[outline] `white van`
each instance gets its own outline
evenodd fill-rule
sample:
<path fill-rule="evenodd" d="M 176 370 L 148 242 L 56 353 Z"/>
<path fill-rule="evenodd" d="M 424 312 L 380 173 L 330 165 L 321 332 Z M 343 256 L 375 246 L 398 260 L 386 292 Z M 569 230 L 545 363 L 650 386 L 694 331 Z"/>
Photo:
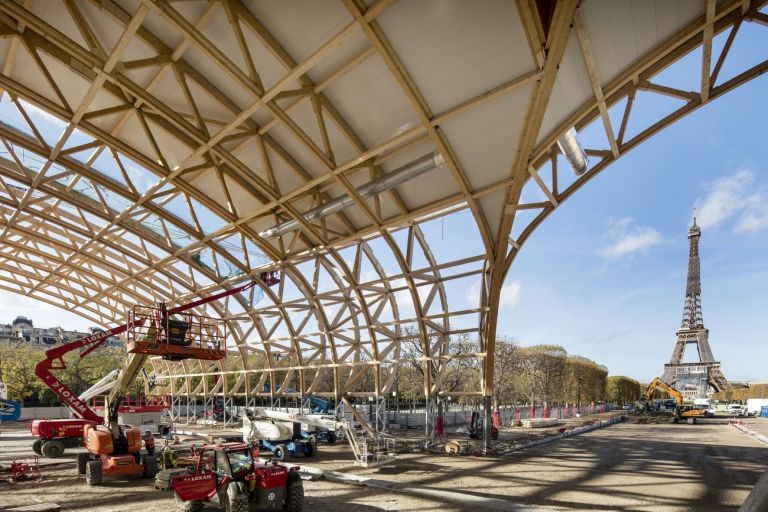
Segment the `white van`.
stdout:
<path fill-rule="evenodd" d="M 728 414 L 736 416 L 742 416 L 746 414 L 746 406 L 739 404 L 735 404 L 731 403 L 733 404 L 728 404 L 727 409 Z"/>

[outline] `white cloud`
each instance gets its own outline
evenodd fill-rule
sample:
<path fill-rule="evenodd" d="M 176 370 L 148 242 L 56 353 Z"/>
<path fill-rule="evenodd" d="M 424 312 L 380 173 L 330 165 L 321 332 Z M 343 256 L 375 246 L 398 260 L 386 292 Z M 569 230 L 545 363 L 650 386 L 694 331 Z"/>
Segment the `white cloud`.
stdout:
<path fill-rule="evenodd" d="M 607 236 L 614 241 L 609 245 L 600 249 L 599 255 L 606 260 L 614 260 L 640 252 L 644 252 L 652 247 L 661 243 L 663 239 L 659 232 L 655 228 L 648 226 L 632 226 L 633 219 L 627 217 L 616 220 L 610 219 Z"/>
<path fill-rule="evenodd" d="M 509 309 L 513 309 L 519 301 L 522 288 L 520 281 L 516 280 L 503 285 L 500 293 L 499 310 Z M 481 282 L 478 280 L 465 290 L 465 299 L 469 307 L 476 308 L 480 306 L 481 292 Z"/>
<path fill-rule="evenodd" d="M 741 169 L 732 175 L 721 178 L 715 181 L 709 186 L 707 195 L 703 198 L 696 199 L 696 211 L 697 223 L 704 229 L 716 227 L 735 215 L 744 207 L 744 201 L 748 195 L 748 191 L 755 181 L 754 175 L 750 170 Z"/>
<path fill-rule="evenodd" d="M 706 195 L 697 199 L 695 203 L 697 222 L 703 229 L 715 228 L 732 219 L 735 221 L 734 231 L 738 233 L 743 232 L 753 233 L 768 228 L 768 189 L 764 184 L 759 182 L 754 172 L 746 168 L 741 168 L 732 174 L 718 179 L 708 185 Z"/>
<path fill-rule="evenodd" d="M 520 281 L 515 280 L 502 286 L 500 297 L 500 303 L 499 307 L 501 310 L 506 309 L 513 309 L 519 301 L 522 289 Z"/>

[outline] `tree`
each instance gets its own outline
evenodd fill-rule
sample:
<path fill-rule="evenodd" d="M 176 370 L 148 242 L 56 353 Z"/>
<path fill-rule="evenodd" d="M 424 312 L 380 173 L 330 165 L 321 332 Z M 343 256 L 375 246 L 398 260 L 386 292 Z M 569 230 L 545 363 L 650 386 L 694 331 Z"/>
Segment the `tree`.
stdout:
<path fill-rule="evenodd" d="M 643 391 L 641 384 L 637 381 L 631 378 L 624 376 L 611 376 L 607 378 L 606 395 L 607 400 L 619 404 L 630 403 L 640 399 Z"/>
<path fill-rule="evenodd" d="M 606 367 L 598 364 L 587 358 L 580 356 L 568 356 L 566 362 L 567 369 L 566 370 L 565 387 L 563 400 L 576 403 L 601 401 L 605 399 L 606 387 L 606 380 L 608 372 Z"/>
<path fill-rule="evenodd" d="M 515 340 L 506 338 L 500 338 L 496 340 L 495 349 L 494 372 L 494 388 L 496 404 L 497 405 L 514 403 L 520 399 L 522 389 L 518 387 L 520 359 L 519 345 Z"/>
<path fill-rule="evenodd" d="M 528 375 L 531 403 L 539 401 L 546 405 L 553 400 L 561 399 L 565 374 L 567 351 L 559 345 L 536 345 L 536 346 L 521 348 L 520 366 L 523 372 Z"/>
<path fill-rule="evenodd" d="M 17 400 L 27 405 L 59 404 L 58 398 L 34 373 L 36 364 L 46 356 L 44 352 L 25 342 L 0 343 L 0 373 L 9 390 L 9 399 Z M 65 369 L 56 371 L 58 379 L 75 393 L 79 395 L 112 370 L 122 368 L 127 354 L 124 347 L 103 347 L 89 354 L 87 358 L 80 360 L 78 352 L 71 352 L 64 357 Z"/>
<path fill-rule="evenodd" d="M 38 394 L 44 386 L 34 374 L 34 367 L 41 358 L 42 353 L 25 342 L 13 342 L 6 344 L 0 344 L 0 374 L 7 387 L 9 399 L 24 402 Z"/>

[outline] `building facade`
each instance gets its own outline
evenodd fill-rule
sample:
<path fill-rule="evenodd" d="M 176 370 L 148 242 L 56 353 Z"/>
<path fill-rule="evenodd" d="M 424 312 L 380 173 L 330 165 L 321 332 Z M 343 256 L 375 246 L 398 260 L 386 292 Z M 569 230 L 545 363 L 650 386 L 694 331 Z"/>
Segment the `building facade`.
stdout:
<path fill-rule="evenodd" d="M 19 316 L 9 324 L 0 324 L 0 342 L 25 342 L 37 346 L 45 347 L 59 343 L 63 343 L 71 341 L 103 331 L 103 329 L 96 327 L 92 327 L 86 332 L 82 332 L 71 330 L 67 330 L 60 327 L 51 327 L 45 328 L 35 327 L 32 319 L 23 316 Z M 116 336 L 108 337 L 105 343 L 108 346 L 118 346 L 122 345 L 122 341 Z"/>

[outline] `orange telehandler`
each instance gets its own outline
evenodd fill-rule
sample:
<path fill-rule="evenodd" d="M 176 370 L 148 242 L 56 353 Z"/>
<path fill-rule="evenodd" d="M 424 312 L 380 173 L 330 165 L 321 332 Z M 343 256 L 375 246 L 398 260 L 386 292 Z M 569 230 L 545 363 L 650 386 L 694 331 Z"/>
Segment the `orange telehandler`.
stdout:
<path fill-rule="evenodd" d="M 155 307 L 136 306 L 130 310 L 125 324 L 47 351 L 46 358 L 36 366 L 35 374 L 52 389 L 79 419 L 59 420 L 34 420 L 31 430 L 41 438 L 35 444 L 45 455 L 59 456 L 66 446 L 76 446 L 74 437 L 82 433 L 82 443 L 89 452 L 78 454 L 77 467 L 79 474 L 85 474 L 88 485 L 99 485 L 105 477 L 127 475 L 154 477 L 158 465 L 154 455 L 154 440 L 151 435 L 143 437 L 139 428 L 119 425 L 118 415 L 122 401 L 140 373 L 149 356 L 157 356 L 170 360 L 197 359 L 215 361 L 226 357 L 226 326 L 223 321 L 187 312 L 194 308 L 252 288 L 258 281 L 248 283 L 171 309 L 161 302 Z M 63 355 L 79 349 L 81 359 L 94 350 L 109 337 L 126 332 L 126 345 L 129 355 L 126 365 L 120 372 L 107 397 L 103 420 L 49 370 L 66 368 Z M 259 276 L 262 284 L 269 286 L 280 282 L 276 272 L 265 272 Z M 43 439 L 43 432 L 58 432 L 58 437 Z M 73 427 L 64 432 L 60 425 Z M 142 439 L 147 452 L 142 454 Z"/>

